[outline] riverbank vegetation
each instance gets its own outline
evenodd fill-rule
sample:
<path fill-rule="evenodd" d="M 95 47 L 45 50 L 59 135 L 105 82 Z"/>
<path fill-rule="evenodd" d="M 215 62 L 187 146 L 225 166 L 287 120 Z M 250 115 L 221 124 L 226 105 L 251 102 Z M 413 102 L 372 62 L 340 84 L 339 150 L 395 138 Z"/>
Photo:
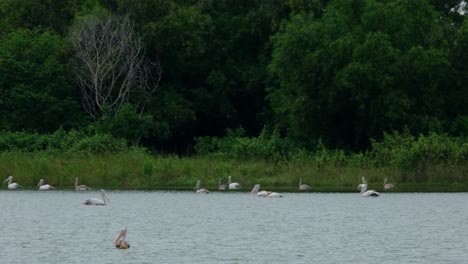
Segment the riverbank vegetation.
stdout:
<path fill-rule="evenodd" d="M 295 188 L 300 178 L 318 190 L 353 190 L 363 174 L 377 190 L 386 176 L 403 191 L 433 185 L 447 186 L 442 190 L 467 190 L 468 82 L 468 11 L 466 1 L 414 0 L 248 0 L 141 0 L 137 1 L 117 0 L 28 1 L 2 0 L 0 5 L 0 175 L 11 176 L 31 188 L 40 177 L 60 186 L 72 185 L 75 176 L 88 185 L 121 188 L 187 188 L 199 178 L 205 187 L 215 187 L 220 177 L 225 183 L 229 174 L 246 187 L 256 183 L 277 188 Z"/>
<path fill-rule="evenodd" d="M 365 175 L 371 187 L 382 190 L 385 176 L 398 187 L 391 191 L 468 191 L 468 144 L 466 138 L 456 138 L 436 134 L 414 137 L 407 133 L 386 134 L 382 142 L 373 141 L 371 149 L 367 152 L 355 153 L 347 153 L 341 150 L 331 150 L 320 144 L 312 151 L 302 149 L 282 138 L 274 131 L 269 134 L 265 132 L 256 138 L 249 138 L 242 135 L 243 131 L 232 131 L 223 139 L 206 137 L 197 139 L 196 149 L 198 154 L 186 157 L 155 154 L 143 148 L 129 147 L 120 139 L 115 139 L 107 135 L 97 135 L 77 137 L 78 132 L 62 132 L 47 136 L 18 133 L 14 134 L 4 134 L 0 139 L 0 170 L 3 175 L 14 175 L 16 181 L 21 183 L 24 188 L 34 188 L 41 177 L 50 183 L 63 189 L 71 189 L 76 176 L 82 182 L 97 188 L 162 190 L 190 190 L 198 179 L 202 180 L 204 187 L 213 190 L 217 189 L 219 178 L 226 185 L 229 174 L 243 186 L 242 190 L 247 191 L 256 183 L 279 190 L 296 191 L 300 179 L 312 186 L 312 191 L 355 191 L 361 177 Z"/>

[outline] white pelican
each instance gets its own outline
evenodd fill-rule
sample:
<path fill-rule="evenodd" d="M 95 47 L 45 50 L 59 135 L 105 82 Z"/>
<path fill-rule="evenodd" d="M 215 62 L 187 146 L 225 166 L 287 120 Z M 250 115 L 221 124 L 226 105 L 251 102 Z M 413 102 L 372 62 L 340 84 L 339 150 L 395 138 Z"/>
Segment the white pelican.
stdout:
<path fill-rule="evenodd" d="M 282 195 L 276 192 L 266 191 L 265 190 L 259 191 L 260 188 L 260 184 L 255 184 L 253 188 L 250 193 L 254 194 L 259 197 L 272 198 L 278 198 L 282 197 Z"/>
<path fill-rule="evenodd" d="M 79 185 L 78 182 L 78 177 L 76 177 L 75 182 L 75 190 L 78 191 L 84 191 L 92 189 L 88 187 L 89 186 L 83 185 Z"/>
<path fill-rule="evenodd" d="M 196 190 L 196 193 L 201 194 L 201 193 L 206 194 L 210 192 L 206 189 L 202 188 L 200 188 L 201 182 L 202 181 L 198 180 L 194 189 L 195 192 Z"/>
<path fill-rule="evenodd" d="M 310 190 L 311 188 L 310 186 L 306 184 L 302 184 L 302 179 L 300 179 L 299 186 L 299 190 L 302 191 Z"/>
<path fill-rule="evenodd" d="M 228 177 L 229 181 L 229 187 L 230 191 L 232 189 L 239 189 L 241 187 L 239 183 L 236 182 L 232 183 L 231 180 L 231 176 Z"/>
<path fill-rule="evenodd" d="M 387 177 L 385 177 L 384 182 L 384 189 L 387 190 L 395 187 L 394 186 L 392 183 L 387 183 Z"/>
<path fill-rule="evenodd" d="M 22 187 L 19 184 L 14 182 L 12 183 L 13 176 L 9 176 L 4 182 L 8 182 L 8 189 L 17 189 L 18 187 Z"/>
<path fill-rule="evenodd" d="M 110 202 L 110 201 L 105 192 L 102 188 L 101 190 L 101 194 L 102 200 L 97 198 L 90 198 L 84 201 L 83 204 L 88 205 L 106 205 L 106 202 Z"/>
<path fill-rule="evenodd" d="M 380 193 L 379 193 L 374 190 L 368 190 L 367 192 L 367 183 L 364 176 L 362 179 L 363 183 L 358 185 L 358 189 L 360 190 L 360 193 L 362 197 L 376 197 L 380 196 Z"/>
<path fill-rule="evenodd" d="M 114 247 L 118 249 L 126 249 L 130 248 L 130 244 L 125 240 L 127 232 L 127 228 L 124 228 L 124 229 L 120 231 L 118 236 L 117 237 L 114 241 Z"/>
<path fill-rule="evenodd" d="M 39 189 L 40 190 L 48 190 L 55 189 L 54 187 L 48 184 L 44 184 L 44 180 L 42 179 L 40 179 L 39 184 L 38 182 L 37 186 Z"/>
<path fill-rule="evenodd" d="M 219 178 L 218 189 L 220 191 L 224 191 L 228 188 L 227 187 L 225 184 L 221 184 L 221 178 Z"/>
<path fill-rule="evenodd" d="M 358 189 L 360 190 L 365 187 L 366 189 L 367 187 L 367 183 L 364 176 L 363 178 L 362 176 L 362 183 L 357 186 Z"/>

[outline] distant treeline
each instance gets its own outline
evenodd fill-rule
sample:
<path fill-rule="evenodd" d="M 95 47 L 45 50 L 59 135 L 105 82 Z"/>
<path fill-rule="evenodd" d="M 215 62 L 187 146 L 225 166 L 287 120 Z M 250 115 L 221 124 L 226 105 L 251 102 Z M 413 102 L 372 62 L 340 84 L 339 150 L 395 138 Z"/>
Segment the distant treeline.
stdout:
<path fill-rule="evenodd" d="M 70 153 L 99 153 L 118 152 L 135 145 L 152 153 L 210 156 L 241 159 L 260 159 L 278 162 L 296 162 L 303 157 L 325 162 L 391 165 L 398 169 L 417 168 L 424 180 L 428 164 L 467 164 L 468 110 L 468 22 L 465 2 L 458 0 L 288 0 L 112 0 L 30 1 L 2 0 L 0 6 L 0 151 L 54 151 Z"/>

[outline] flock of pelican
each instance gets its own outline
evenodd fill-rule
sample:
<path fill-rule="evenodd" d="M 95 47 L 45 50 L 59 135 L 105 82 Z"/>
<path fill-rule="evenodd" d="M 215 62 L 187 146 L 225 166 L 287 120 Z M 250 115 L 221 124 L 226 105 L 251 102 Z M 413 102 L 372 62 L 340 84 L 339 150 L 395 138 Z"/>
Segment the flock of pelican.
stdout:
<path fill-rule="evenodd" d="M 261 185 L 256 183 L 250 193 L 258 197 L 271 198 L 277 198 L 284 197 L 280 194 L 272 191 L 260 190 Z M 130 248 L 130 244 L 125 240 L 127 232 L 127 227 L 119 232 L 119 234 L 114 241 L 114 247 L 118 249 L 126 249 Z M 380 193 L 373 190 L 367 190 L 367 182 L 364 176 L 362 178 L 362 183 L 358 185 L 358 188 L 362 197 L 376 197 L 380 196 Z M 83 204 L 88 205 L 105 205 L 110 201 L 103 189 L 100 190 L 101 198 L 90 198 L 84 201 Z M 218 190 L 222 191 L 239 189 L 242 186 L 236 182 L 232 182 L 231 175 L 228 178 L 228 185 L 223 185 L 221 179 L 219 179 Z M 13 176 L 9 176 L 5 181 L 8 185 L 8 189 L 16 189 L 22 186 L 13 181 Z M 44 184 L 44 180 L 41 178 L 36 187 L 40 190 L 53 190 L 55 188 L 49 184 Z M 201 182 L 199 179 L 195 186 L 194 191 L 198 194 L 206 194 L 211 193 L 206 189 L 201 187 Z M 80 185 L 76 177 L 74 186 L 76 191 L 86 191 L 92 189 L 85 185 Z M 310 186 L 302 183 L 302 178 L 299 181 L 299 191 L 305 191 L 312 190 Z M 393 184 L 387 182 L 387 177 L 384 180 L 384 189 L 387 190 L 395 187 Z"/>
<path fill-rule="evenodd" d="M 97 198 L 91 198 L 84 201 L 83 204 L 88 205 L 105 205 L 107 204 L 105 203 L 110 201 L 107 197 L 104 191 L 104 190 L 101 189 L 101 194 L 102 200 Z M 56 190 L 53 186 L 49 184 L 45 184 L 45 183 L 44 179 L 40 179 L 37 185 L 37 189 L 42 191 L 47 190 Z M 13 181 L 13 176 L 9 176 L 4 182 L 8 182 L 8 189 L 12 190 L 17 189 L 21 187 L 22 186 L 15 182 L 11 182 Z M 80 185 L 78 181 L 78 177 L 76 177 L 75 180 L 75 191 L 84 191 L 91 190 L 91 188 L 85 185 Z"/>
<path fill-rule="evenodd" d="M 264 190 L 260 190 L 261 185 L 256 183 L 250 193 L 258 197 L 273 198 L 279 198 L 284 196 L 276 192 L 268 191 Z M 366 179 L 362 176 L 362 183 L 357 186 L 358 190 L 360 190 L 360 195 L 363 197 L 379 197 L 380 193 L 374 190 L 367 190 L 368 186 Z M 222 184 L 221 178 L 219 179 L 218 186 L 219 191 L 233 190 L 238 189 L 241 187 L 239 183 L 231 182 L 232 178 L 230 175 L 228 178 L 229 185 Z M 198 194 L 206 194 L 211 193 L 206 189 L 201 187 L 201 182 L 202 181 L 198 180 L 195 186 L 194 191 Z M 299 191 L 307 191 L 313 189 L 309 185 L 302 183 L 302 178 L 299 181 Z M 383 186 L 385 190 L 388 190 L 395 187 L 393 184 L 389 183 L 385 177 Z"/>
<path fill-rule="evenodd" d="M 380 193 L 374 190 L 367 190 L 368 185 L 365 177 L 362 177 L 362 183 L 357 187 L 362 197 L 376 197 L 380 196 Z M 251 191 L 251 193 L 259 197 L 264 197 L 273 198 L 282 197 L 282 195 L 276 192 L 262 190 L 260 192 L 260 184 L 256 184 Z M 101 189 L 101 199 L 97 198 L 90 198 L 84 201 L 83 204 L 88 205 L 106 205 L 106 203 L 110 201 L 103 189 Z M 236 190 L 241 188 L 240 184 L 236 182 L 232 182 L 232 177 L 228 175 L 228 185 L 222 184 L 221 178 L 219 179 L 218 188 L 219 191 L 232 190 Z M 40 179 L 36 187 L 40 190 L 53 190 L 55 188 L 49 184 L 45 184 L 43 179 Z M 8 189 L 16 189 L 22 186 L 13 181 L 13 176 L 9 176 L 5 181 L 8 185 Z M 86 191 L 92 189 L 84 184 L 79 185 L 78 177 L 75 177 L 75 191 Z M 194 191 L 199 194 L 207 194 L 211 192 L 206 189 L 201 187 L 201 182 L 199 179 L 195 186 Z M 299 191 L 307 191 L 312 189 L 309 185 L 302 183 L 302 178 L 299 181 Z M 388 190 L 395 187 L 393 184 L 389 183 L 385 177 L 384 182 L 384 190 Z"/>
<path fill-rule="evenodd" d="M 40 179 L 36 187 L 39 189 L 37 190 L 52 190 L 56 189 L 51 185 L 49 184 L 45 184 L 45 183 L 44 179 Z M 13 181 L 13 176 L 9 176 L 3 183 L 8 182 L 8 189 L 16 189 L 21 187 L 22 186 L 15 182 L 11 182 Z M 92 189 L 85 185 L 79 185 L 78 182 L 78 178 L 76 178 L 75 181 L 75 190 L 78 191 L 84 191 L 89 190 Z"/>
<path fill-rule="evenodd" d="M 130 248 L 130 244 L 125 240 L 127 232 L 127 227 L 119 232 L 119 234 L 113 243 L 115 248 L 120 249 L 126 249 Z M 110 201 L 103 189 L 102 188 L 100 192 L 101 196 L 101 199 L 97 198 L 90 198 L 85 200 L 82 204 L 89 205 L 105 205 Z M 13 182 L 13 176 L 9 176 L 3 183 L 7 182 L 8 186 L 8 189 L 12 190 L 17 189 L 21 187 L 17 182 Z M 40 180 L 36 186 L 38 190 L 54 190 L 55 188 L 49 184 L 45 184 L 44 178 Z M 75 178 L 75 182 L 74 186 L 76 191 L 87 191 L 92 189 L 85 185 L 79 183 L 78 178 Z M 199 189 L 200 181 L 196 184 L 198 185 L 197 191 L 204 191 L 202 190 L 208 191 L 205 189 Z"/>
<path fill-rule="evenodd" d="M 250 193 L 256 195 L 257 197 L 276 198 L 283 197 L 282 195 L 276 192 L 262 190 L 261 192 L 260 189 L 260 184 L 256 184 L 253 188 Z M 228 185 L 222 184 L 222 182 L 221 178 L 219 179 L 218 186 L 218 190 L 221 191 L 232 190 L 236 190 L 241 188 L 240 184 L 236 182 L 232 182 L 232 176 L 228 176 Z M 194 192 L 198 194 L 206 194 L 210 193 L 207 189 L 203 188 L 201 188 L 201 182 L 202 181 L 198 180 L 194 188 Z M 299 184 L 299 191 L 305 191 L 312 190 L 310 186 L 302 183 L 302 179 L 300 179 Z"/>

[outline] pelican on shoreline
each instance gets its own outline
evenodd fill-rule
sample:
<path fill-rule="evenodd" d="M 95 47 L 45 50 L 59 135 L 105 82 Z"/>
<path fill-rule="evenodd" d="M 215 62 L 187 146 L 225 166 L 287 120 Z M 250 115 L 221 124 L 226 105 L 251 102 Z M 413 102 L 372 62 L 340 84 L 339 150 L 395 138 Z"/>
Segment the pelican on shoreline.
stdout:
<path fill-rule="evenodd" d="M 125 240 L 127 232 L 127 228 L 124 228 L 124 229 L 120 231 L 118 236 L 117 237 L 114 241 L 114 247 L 118 249 L 126 249 L 130 248 L 130 244 Z"/>
<path fill-rule="evenodd" d="M 358 185 L 358 189 L 360 190 L 360 193 L 362 197 L 379 197 L 380 195 L 380 193 L 379 193 L 374 190 L 367 190 L 367 183 L 364 176 L 363 178 L 362 176 L 362 183 Z"/>
<path fill-rule="evenodd" d="M 12 183 L 13 176 L 9 176 L 4 182 L 4 183 L 7 182 L 9 183 L 7 183 L 8 185 L 8 189 L 18 189 L 16 188 L 21 187 L 18 183 L 14 182 Z"/>
<path fill-rule="evenodd" d="M 110 202 L 110 201 L 105 192 L 102 188 L 101 190 L 101 194 L 102 200 L 97 198 L 90 198 L 84 201 L 83 204 L 88 205 L 106 205 L 106 202 Z"/>
<path fill-rule="evenodd" d="M 251 193 L 257 196 L 257 197 L 272 198 L 278 198 L 282 197 L 282 195 L 276 192 L 266 191 L 265 190 L 259 191 L 261 185 L 259 184 L 255 184 L 253 188 L 250 193 Z"/>
<path fill-rule="evenodd" d="M 78 181 L 78 177 L 76 177 L 75 182 L 75 190 L 78 191 L 84 191 L 92 189 L 88 187 L 89 186 L 83 185 L 79 185 Z"/>
<path fill-rule="evenodd" d="M 219 178 L 218 189 L 220 191 L 225 191 L 227 189 L 227 185 L 221 183 L 221 178 Z"/>
<path fill-rule="evenodd" d="M 229 183 L 229 185 L 228 186 L 230 190 L 233 189 L 238 189 L 242 186 L 240 184 L 236 182 L 232 183 L 231 180 L 231 176 L 228 177 Z"/>
<path fill-rule="evenodd" d="M 54 187 L 48 184 L 44 184 L 44 180 L 42 179 L 41 178 L 37 185 L 38 189 L 41 190 L 50 190 L 55 189 Z"/>
<path fill-rule="evenodd" d="M 202 181 L 198 180 L 194 189 L 194 191 L 198 194 L 207 194 L 210 192 L 206 189 L 202 188 L 200 188 L 201 184 L 201 182 Z"/>
<path fill-rule="evenodd" d="M 311 189 L 311 188 L 310 186 L 306 184 L 302 184 L 302 177 L 299 182 L 299 190 L 302 191 L 306 191 Z"/>
<path fill-rule="evenodd" d="M 384 189 L 387 190 L 388 190 L 395 187 L 392 183 L 387 183 L 387 177 L 385 177 L 384 182 Z"/>

